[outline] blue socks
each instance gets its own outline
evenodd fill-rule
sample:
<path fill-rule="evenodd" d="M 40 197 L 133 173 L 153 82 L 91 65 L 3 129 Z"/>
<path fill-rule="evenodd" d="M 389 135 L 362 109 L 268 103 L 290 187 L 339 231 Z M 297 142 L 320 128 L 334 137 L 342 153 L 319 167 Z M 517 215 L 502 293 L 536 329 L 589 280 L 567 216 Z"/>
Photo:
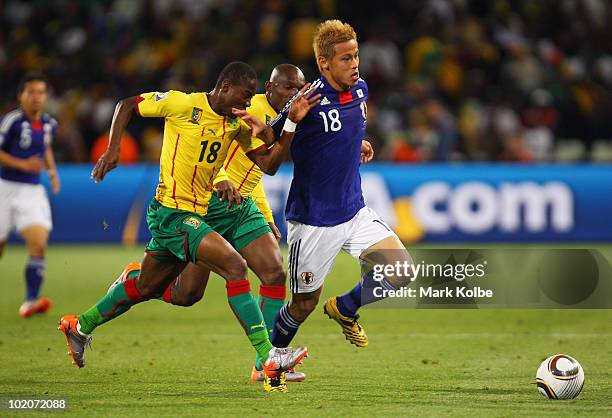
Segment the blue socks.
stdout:
<path fill-rule="evenodd" d="M 288 347 L 288 346 L 296 334 L 301 323 L 292 317 L 288 310 L 288 306 L 286 303 L 280 310 L 276 317 L 271 338 L 272 345 L 276 347 L 283 348 Z"/>
<path fill-rule="evenodd" d="M 39 295 L 43 277 L 45 264 L 44 258 L 34 257 L 30 257 L 26 266 L 25 272 L 26 290 L 26 300 L 33 300 L 37 299 Z"/>
<path fill-rule="evenodd" d="M 362 287 L 363 277 L 356 286 L 348 292 L 336 298 L 338 310 L 344 315 L 354 317 L 359 309 L 362 305 Z M 366 273 L 365 277 L 369 273 Z"/>
<path fill-rule="evenodd" d="M 350 291 L 336 298 L 338 309 L 343 315 L 353 317 L 357 315 L 357 312 L 360 307 L 384 299 L 384 297 L 374 295 L 374 288 L 381 288 L 389 290 L 398 290 L 384 277 L 380 282 L 373 279 L 374 274 L 372 270 L 364 274 L 358 284 Z"/>
<path fill-rule="evenodd" d="M 379 281 L 373 279 L 374 272 L 371 270 L 364 274 L 357 285 L 347 293 L 337 297 L 337 306 L 339 310 L 343 315 L 352 317 L 356 316 L 359 308 L 365 305 L 373 303 L 384 299 L 384 297 L 375 295 L 374 288 L 381 288 L 389 290 L 398 290 L 385 278 Z M 271 338 L 272 345 L 276 347 L 283 348 L 288 346 L 296 334 L 301 322 L 292 317 L 286 304 L 280 310 L 275 320 Z M 380 294 L 383 292 L 376 292 Z"/>

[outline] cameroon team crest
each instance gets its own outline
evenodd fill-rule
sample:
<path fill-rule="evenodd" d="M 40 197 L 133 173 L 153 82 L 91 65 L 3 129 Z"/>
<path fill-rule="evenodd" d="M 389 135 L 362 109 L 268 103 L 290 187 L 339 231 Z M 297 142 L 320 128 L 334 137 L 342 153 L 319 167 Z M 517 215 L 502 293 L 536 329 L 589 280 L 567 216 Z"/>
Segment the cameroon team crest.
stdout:
<path fill-rule="evenodd" d="M 228 125 L 232 128 L 237 128 L 240 123 L 240 119 L 237 117 L 228 117 L 227 119 Z"/>
<path fill-rule="evenodd" d="M 198 229 L 202 223 L 201 221 L 194 217 L 188 217 L 190 218 L 185 219 L 183 223 L 190 226 L 195 229 Z"/>
<path fill-rule="evenodd" d="M 195 107 L 194 106 L 190 120 L 190 122 L 194 123 L 195 124 L 199 124 L 200 121 L 203 113 L 202 109 Z"/>

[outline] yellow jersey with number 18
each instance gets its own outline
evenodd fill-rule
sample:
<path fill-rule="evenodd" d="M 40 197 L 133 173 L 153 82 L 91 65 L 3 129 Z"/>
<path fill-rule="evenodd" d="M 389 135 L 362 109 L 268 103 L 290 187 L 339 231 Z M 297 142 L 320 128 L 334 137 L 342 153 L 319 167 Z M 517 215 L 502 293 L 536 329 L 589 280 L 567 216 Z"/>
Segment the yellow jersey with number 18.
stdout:
<path fill-rule="evenodd" d="M 206 93 L 187 93 L 172 90 L 167 92 L 152 92 L 139 95 L 137 101 L 137 112 L 144 117 L 161 117 L 165 119 L 162 149 L 160 161 L 160 175 L 155 197 L 160 204 L 169 208 L 185 210 L 202 215 L 206 215 L 213 186 L 213 181 L 226 158 L 231 142 L 235 141 L 245 153 L 253 149 L 250 127 L 240 119 L 219 115 L 210 107 Z"/>

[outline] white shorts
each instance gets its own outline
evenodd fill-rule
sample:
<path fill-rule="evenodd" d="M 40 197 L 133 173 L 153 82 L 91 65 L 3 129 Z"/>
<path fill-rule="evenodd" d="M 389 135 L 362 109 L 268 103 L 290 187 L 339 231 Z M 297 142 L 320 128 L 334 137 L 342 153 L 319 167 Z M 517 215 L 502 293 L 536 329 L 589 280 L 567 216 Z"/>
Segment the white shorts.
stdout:
<path fill-rule="evenodd" d="M 338 253 L 343 250 L 358 260 L 362 252 L 376 243 L 395 234 L 387 224 L 382 221 L 372 209 L 364 207 L 350 220 L 344 223 L 330 227 L 313 226 L 293 221 L 288 221 L 289 269 L 289 279 L 292 293 L 308 293 L 318 290 L 323 284 L 325 278 L 331 269 Z"/>
<path fill-rule="evenodd" d="M 9 181 L 0 179 L 0 241 L 5 241 L 13 229 L 19 232 L 30 226 L 37 225 L 41 226 L 50 231 L 52 227 L 51 211 L 47 195 L 44 187 L 40 185 Z"/>

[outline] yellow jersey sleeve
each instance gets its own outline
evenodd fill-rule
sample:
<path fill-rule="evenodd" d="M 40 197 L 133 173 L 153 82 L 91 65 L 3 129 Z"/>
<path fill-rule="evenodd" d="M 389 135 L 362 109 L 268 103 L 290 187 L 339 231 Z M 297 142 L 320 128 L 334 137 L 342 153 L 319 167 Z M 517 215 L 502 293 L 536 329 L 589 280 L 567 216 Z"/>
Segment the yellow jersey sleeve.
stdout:
<path fill-rule="evenodd" d="M 274 223 L 273 213 L 267 200 L 263 186 L 263 181 L 259 181 L 253 190 L 251 195 L 254 202 L 262 214 L 266 221 L 270 223 Z"/>
<path fill-rule="evenodd" d="M 222 181 L 228 180 L 229 182 L 229 178 L 224 168 L 225 167 L 221 167 L 218 172 L 213 182 L 214 185 Z"/>
<path fill-rule="evenodd" d="M 145 117 L 160 117 L 173 119 L 184 118 L 189 114 L 192 107 L 191 101 L 186 93 L 173 90 L 166 92 L 152 92 L 140 94 L 137 99 L 137 110 L 140 116 Z"/>

